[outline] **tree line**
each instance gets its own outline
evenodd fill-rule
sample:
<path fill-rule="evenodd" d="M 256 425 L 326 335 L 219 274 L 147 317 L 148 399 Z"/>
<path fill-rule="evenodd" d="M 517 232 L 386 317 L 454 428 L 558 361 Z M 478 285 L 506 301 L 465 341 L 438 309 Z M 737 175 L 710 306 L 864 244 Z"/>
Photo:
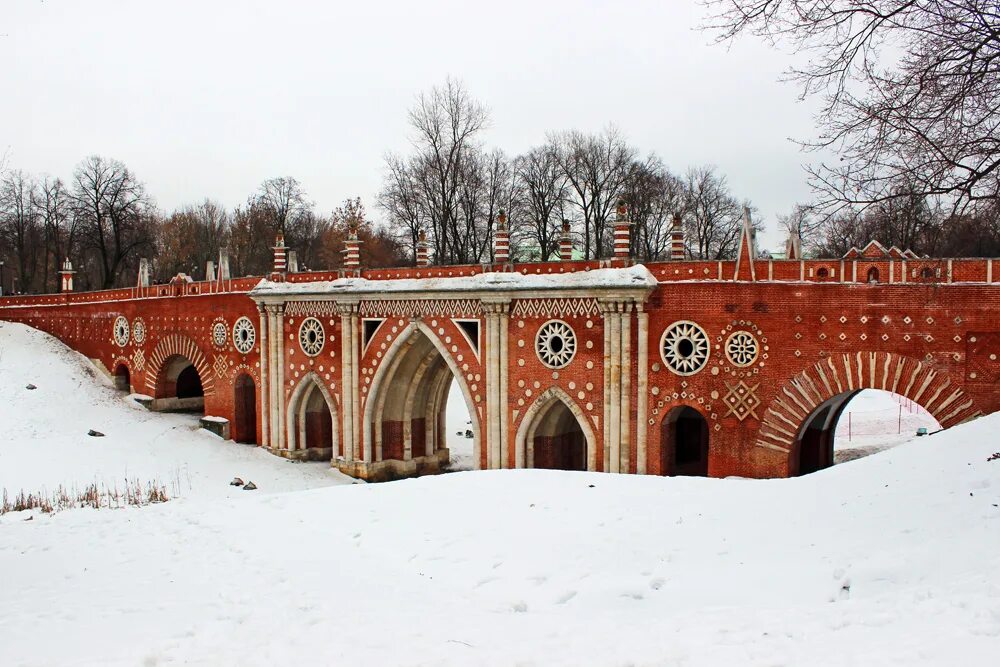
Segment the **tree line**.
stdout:
<path fill-rule="evenodd" d="M 276 234 L 283 233 L 288 247 L 297 251 L 301 269 L 342 267 L 344 242 L 350 226 L 354 225 L 362 242 L 362 258 L 366 266 L 391 266 L 407 262 L 402 246 L 384 229 L 371 222 L 360 198 L 350 198 L 328 215 L 318 212 L 299 182 L 289 176 L 265 180 L 243 205 L 230 209 L 210 199 L 165 213 L 159 210 L 143 183 L 123 162 L 100 156 L 90 156 L 78 164 L 69 182 L 49 176 L 37 176 L 15 169 L 4 171 L 0 183 L 0 286 L 3 292 L 40 293 L 59 290 L 58 268 L 67 257 L 74 264 L 76 289 L 99 289 L 135 285 L 140 258 L 150 258 L 153 282 L 166 282 L 179 273 L 204 280 L 207 260 L 217 260 L 220 248 L 227 248 L 232 276 L 262 275 L 271 270 Z"/>
<path fill-rule="evenodd" d="M 806 149 L 832 153 L 837 159 L 807 166 L 806 173 L 814 198 L 782 218 L 785 228 L 801 231 L 814 252 L 834 256 L 873 239 L 923 254 L 942 256 L 996 256 L 1000 251 L 1000 107 L 996 103 L 1000 90 L 1000 15 L 995 1 L 917 2 L 910 0 L 702 0 L 711 13 L 704 27 L 722 43 L 747 35 L 789 48 L 800 56 L 787 77 L 801 86 L 802 96 L 820 101 L 815 137 L 798 142 Z"/>
<path fill-rule="evenodd" d="M 625 200 L 633 226 L 631 254 L 643 262 L 668 258 L 670 253 L 669 231 L 677 215 L 685 227 L 689 257 L 717 259 L 735 254 L 743 208 L 753 205 L 733 194 L 724 175 L 712 166 L 691 167 L 681 174 L 672 173 L 654 152 L 644 156 L 614 127 L 593 134 L 577 131 L 550 132 L 543 143 L 513 157 L 484 143 L 491 117 L 485 105 L 473 98 L 461 83 L 452 79 L 420 95 L 408 115 L 413 150 L 405 155 L 390 153 L 385 159 L 386 174 L 378 199 L 387 224 L 412 255 L 422 231 L 426 234 L 434 262 L 444 264 L 491 262 L 497 216 L 502 209 L 508 216 L 513 259 L 546 261 L 556 257 L 563 223 L 569 223 L 573 242 L 583 260 L 602 258 L 612 255 L 612 226 L 618 201 Z"/>

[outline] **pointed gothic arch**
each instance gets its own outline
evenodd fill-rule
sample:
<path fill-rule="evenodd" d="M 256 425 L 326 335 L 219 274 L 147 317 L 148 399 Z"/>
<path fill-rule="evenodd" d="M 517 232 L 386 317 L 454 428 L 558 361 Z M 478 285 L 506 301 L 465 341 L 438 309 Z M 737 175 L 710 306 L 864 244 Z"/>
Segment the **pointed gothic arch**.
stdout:
<path fill-rule="evenodd" d="M 286 447 L 289 454 L 314 458 L 334 458 L 341 455 L 340 440 L 340 417 L 336 402 L 317 373 L 310 371 L 303 376 L 289 397 L 286 413 Z M 325 414 L 320 410 L 315 409 L 320 406 L 325 406 Z"/>
<path fill-rule="evenodd" d="M 402 330 L 386 351 L 380 364 L 373 377 L 364 405 L 362 429 L 362 453 L 365 463 L 387 460 L 386 454 L 397 455 L 396 440 L 401 438 L 403 460 L 420 455 L 413 452 L 414 431 L 427 448 L 443 446 L 443 423 L 440 416 L 445 404 L 428 388 L 436 386 L 442 375 L 447 374 L 455 379 L 464 397 L 472 424 L 474 443 L 474 458 L 478 465 L 482 443 L 479 415 L 466 380 L 452 355 L 430 327 L 419 320 L 415 320 Z M 400 434 L 383 432 L 386 422 L 399 422 Z M 414 419 L 423 420 L 423 424 L 415 424 Z M 392 441 L 392 447 L 386 447 L 387 441 Z M 420 425 L 425 429 L 421 438 Z M 422 414 L 423 417 L 414 418 L 414 414 Z M 386 415 L 397 419 L 388 420 Z"/>
<path fill-rule="evenodd" d="M 581 469 L 593 471 L 597 469 L 598 448 L 596 436 L 584 412 L 568 394 L 559 387 L 554 386 L 541 393 L 526 411 L 518 427 L 515 442 L 515 467 L 520 468 L 531 468 L 535 465 L 534 450 L 536 433 L 554 405 L 561 405 L 574 418 L 583 437 L 584 451 L 584 464 Z"/>

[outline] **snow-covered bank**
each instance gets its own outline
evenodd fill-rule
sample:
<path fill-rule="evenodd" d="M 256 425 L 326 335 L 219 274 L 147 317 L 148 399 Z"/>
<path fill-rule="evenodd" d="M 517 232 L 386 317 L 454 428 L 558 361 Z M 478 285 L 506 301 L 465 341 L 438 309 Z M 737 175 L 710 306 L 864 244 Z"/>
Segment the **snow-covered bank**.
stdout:
<path fill-rule="evenodd" d="M 994 665 L 1000 633 L 1000 462 L 987 463 L 999 419 L 993 417 L 802 479 L 771 481 L 680 479 L 532 471 L 462 473 L 380 485 L 358 485 L 241 499 L 214 499 L 111 512 L 78 511 L 0 527 L 0 664 L 424 664 L 947 665 Z"/>
<path fill-rule="evenodd" d="M 245 493 L 227 483 L 236 476 L 255 481 L 261 492 L 296 490 L 352 481 L 321 463 L 298 464 L 277 458 L 257 448 L 226 442 L 199 428 L 197 416 L 150 413 L 110 385 L 87 360 L 47 334 L 19 324 L 0 322 L 0 489 L 8 492 L 54 490 L 58 485 L 82 487 L 92 483 L 122 486 L 124 478 L 161 482 L 171 497 L 222 497 Z M 105 433 L 105 437 L 88 437 L 89 428 Z"/>
<path fill-rule="evenodd" d="M 150 414 L 128 405 L 120 394 L 72 372 L 63 385 L 59 369 L 84 363 L 42 334 L 0 323 L 0 415 L 9 429 L 0 439 L 0 479 L 55 485 L 102 475 L 165 476 L 182 462 L 192 471 L 191 490 L 179 500 L 140 509 L 71 511 L 24 520 L 0 520 L 0 665 L 622 665 L 995 665 L 1000 629 L 1000 461 L 986 461 L 998 449 L 999 414 L 802 478 L 766 481 L 644 477 L 528 470 L 459 473 L 379 485 L 343 485 L 284 493 L 243 492 L 225 484 L 235 473 L 252 478 L 266 491 L 336 482 L 324 465 L 295 464 L 193 432 L 189 418 Z M 86 428 L 103 430 L 107 438 L 86 438 Z M 11 351 L 30 346 L 30 360 Z"/>

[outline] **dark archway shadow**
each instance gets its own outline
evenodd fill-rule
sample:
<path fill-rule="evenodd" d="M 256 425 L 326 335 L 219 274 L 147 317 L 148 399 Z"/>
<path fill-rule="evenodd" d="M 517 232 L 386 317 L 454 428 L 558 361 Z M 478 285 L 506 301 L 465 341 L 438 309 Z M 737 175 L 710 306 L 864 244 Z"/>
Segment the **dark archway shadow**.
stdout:
<path fill-rule="evenodd" d="M 707 476 L 709 459 L 709 427 L 703 415 L 691 406 L 678 406 L 669 412 L 664 418 L 661 425 L 661 469 L 665 475 L 676 476 Z"/>

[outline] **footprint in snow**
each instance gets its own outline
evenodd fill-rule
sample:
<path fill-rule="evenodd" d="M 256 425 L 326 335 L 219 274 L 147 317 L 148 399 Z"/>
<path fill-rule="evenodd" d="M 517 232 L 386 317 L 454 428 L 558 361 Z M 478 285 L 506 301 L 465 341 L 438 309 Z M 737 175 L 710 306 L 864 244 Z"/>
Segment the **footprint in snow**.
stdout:
<path fill-rule="evenodd" d="M 649 581 L 649 587 L 653 590 L 660 590 L 665 583 L 663 578 L 657 577 Z"/>

